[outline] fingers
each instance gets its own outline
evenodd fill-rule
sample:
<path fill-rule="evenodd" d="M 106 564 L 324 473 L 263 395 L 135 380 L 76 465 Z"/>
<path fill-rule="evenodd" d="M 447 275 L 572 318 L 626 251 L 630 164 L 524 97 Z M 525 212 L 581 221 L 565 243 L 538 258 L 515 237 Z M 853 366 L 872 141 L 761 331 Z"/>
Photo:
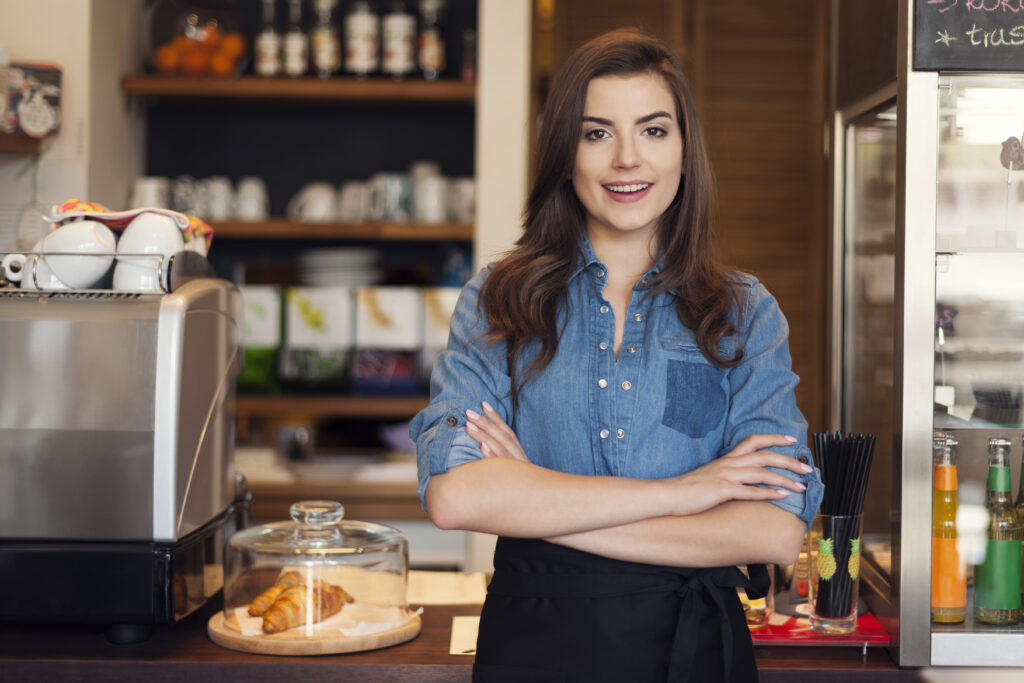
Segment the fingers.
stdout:
<path fill-rule="evenodd" d="M 789 495 L 789 491 L 772 488 L 767 488 L 752 486 L 737 486 L 734 489 L 730 498 L 734 500 L 749 500 L 753 501 L 778 500 L 785 498 Z"/>
<path fill-rule="evenodd" d="M 801 462 L 796 458 L 768 451 L 761 451 L 756 453 L 733 457 L 728 459 L 722 458 L 714 462 L 721 462 L 723 467 L 735 468 L 756 467 L 762 468 L 767 467 L 773 467 L 787 470 L 800 475 L 808 474 L 813 472 L 813 467 L 806 463 Z"/>
<path fill-rule="evenodd" d="M 484 401 L 483 405 L 484 415 L 471 410 L 466 411 L 467 422 L 466 427 L 467 433 L 481 444 L 481 450 L 485 456 L 508 457 L 523 460 L 528 460 L 514 432 L 504 421 L 491 405 Z"/>

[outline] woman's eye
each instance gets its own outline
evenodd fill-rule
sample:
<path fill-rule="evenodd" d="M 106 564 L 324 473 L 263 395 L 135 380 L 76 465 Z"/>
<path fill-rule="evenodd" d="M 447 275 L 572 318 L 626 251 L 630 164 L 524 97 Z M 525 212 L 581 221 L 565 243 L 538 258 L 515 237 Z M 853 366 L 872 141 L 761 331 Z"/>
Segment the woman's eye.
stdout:
<path fill-rule="evenodd" d="M 655 137 L 661 137 L 667 135 L 667 131 L 663 128 L 658 126 L 652 126 L 644 129 L 643 134 L 648 136 Z"/>
<path fill-rule="evenodd" d="M 608 136 L 608 132 L 602 129 L 592 129 L 585 132 L 583 137 L 588 140 L 599 140 L 604 139 Z"/>

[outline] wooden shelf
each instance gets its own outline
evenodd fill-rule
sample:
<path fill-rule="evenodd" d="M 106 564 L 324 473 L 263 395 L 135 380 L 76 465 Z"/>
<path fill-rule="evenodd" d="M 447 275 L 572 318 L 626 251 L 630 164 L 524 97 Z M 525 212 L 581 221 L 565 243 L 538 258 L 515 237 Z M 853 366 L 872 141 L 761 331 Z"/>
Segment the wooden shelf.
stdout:
<path fill-rule="evenodd" d="M 450 223 L 430 224 L 377 222 L 355 223 L 300 223 L 281 218 L 258 222 L 247 222 L 237 221 L 211 223 L 215 239 L 299 239 L 395 241 L 471 241 L 473 237 L 473 224 Z"/>
<path fill-rule="evenodd" d="M 133 74 L 122 76 L 122 90 L 127 94 L 164 98 L 193 99 L 249 99 L 400 102 L 444 103 L 474 105 L 476 96 L 476 84 L 450 79 L 431 81 L 412 79 L 398 81 L 385 78 L 332 78 L 302 77 L 298 78 L 245 76 L 234 79 L 222 79 L 168 75 Z"/>
<path fill-rule="evenodd" d="M 36 156 L 40 153 L 43 141 L 43 138 L 34 138 L 22 133 L 12 133 L 0 132 L 0 152 L 4 152 L 23 155 Z"/>
<path fill-rule="evenodd" d="M 313 418 L 324 417 L 379 418 L 407 419 L 412 417 L 429 403 L 427 396 L 369 396 L 347 395 L 323 396 L 295 395 L 238 395 L 236 399 L 236 414 L 241 418 L 253 416 L 266 416 L 281 417 L 289 415 L 296 415 Z"/>

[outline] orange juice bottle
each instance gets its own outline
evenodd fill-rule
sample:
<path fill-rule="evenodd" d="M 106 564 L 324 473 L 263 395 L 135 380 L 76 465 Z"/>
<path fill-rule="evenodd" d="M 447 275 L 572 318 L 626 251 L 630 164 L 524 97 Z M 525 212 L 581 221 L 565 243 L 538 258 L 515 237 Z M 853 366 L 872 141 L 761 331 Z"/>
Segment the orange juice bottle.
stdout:
<path fill-rule="evenodd" d="M 951 435 L 936 433 L 933 440 L 933 499 L 931 609 L 932 621 L 938 623 L 959 623 L 964 621 L 966 610 L 966 563 L 957 550 L 956 516 L 958 504 L 957 485 L 956 450 L 958 443 Z"/>

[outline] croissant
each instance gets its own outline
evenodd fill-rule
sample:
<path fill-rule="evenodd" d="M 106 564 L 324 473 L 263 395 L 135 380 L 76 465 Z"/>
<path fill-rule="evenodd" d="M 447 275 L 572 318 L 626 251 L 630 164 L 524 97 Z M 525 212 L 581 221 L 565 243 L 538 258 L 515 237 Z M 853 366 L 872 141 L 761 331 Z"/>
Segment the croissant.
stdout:
<path fill-rule="evenodd" d="M 339 612 L 344 603 L 353 602 L 354 598 L 339 586 L 319 581 L 314 581 L 308 584 L 287 587 L 263 614 L 263 631 L 267 633 L 277 633 L 300 625 L 322 621 Z"/>
<path fill-rule="evenodd" d="M 301 584 L 301 574 L 297 571 L 288 571 L 281 574 L 276 584 L 268 589 L 253 600 L 247 613 L 251 616 L 262 616 L 266 611 L 277 599 L 283 591 L 292 586 Z"/>

